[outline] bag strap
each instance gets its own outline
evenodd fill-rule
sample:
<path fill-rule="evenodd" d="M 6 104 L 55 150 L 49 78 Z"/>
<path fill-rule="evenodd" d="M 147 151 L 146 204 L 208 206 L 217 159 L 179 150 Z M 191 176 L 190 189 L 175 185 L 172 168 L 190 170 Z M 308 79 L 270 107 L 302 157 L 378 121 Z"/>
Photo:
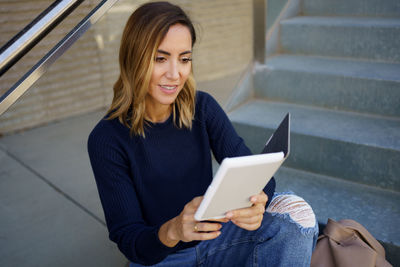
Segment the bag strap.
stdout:
<path fill-rule="evenodd" d="M 355 235 L 354 231 L 352 230 L 347 229 L 339 223 L 329 218 L 326 226 L 323 232 L 325 236 L 327 236 L 331 239 L 337 243 L 342 243 L 347 240 L 353 238 Z"/>
<path fill-rule="evenodd" d="M 380 255 L 384 257 L 385 257 L 385 251 L 383 247 L 367 230 L 367 229 L 357 222 L 353 220 L 348 219 L 344 219 L 337 222 L 347 228 L 357 232 L 360 238 L 361 238 L 373 249 Z"/>

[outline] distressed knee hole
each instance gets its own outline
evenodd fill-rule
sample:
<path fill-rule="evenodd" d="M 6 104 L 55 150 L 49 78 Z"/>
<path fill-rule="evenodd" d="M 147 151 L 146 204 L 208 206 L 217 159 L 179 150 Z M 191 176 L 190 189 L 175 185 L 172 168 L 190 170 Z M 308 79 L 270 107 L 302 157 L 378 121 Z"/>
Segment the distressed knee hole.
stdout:
<path fill-rule="evenodd" d="M 292 220 L 299 224 L 303 227 L 307 228 L 315 226 L 316 220 L 315 215 L 311 207 L 305 200 L 298 196 L 294 195 L 279 195 L 273 198 L 267 209 L 267 212 L 272 213 L 289 214 Z"/>

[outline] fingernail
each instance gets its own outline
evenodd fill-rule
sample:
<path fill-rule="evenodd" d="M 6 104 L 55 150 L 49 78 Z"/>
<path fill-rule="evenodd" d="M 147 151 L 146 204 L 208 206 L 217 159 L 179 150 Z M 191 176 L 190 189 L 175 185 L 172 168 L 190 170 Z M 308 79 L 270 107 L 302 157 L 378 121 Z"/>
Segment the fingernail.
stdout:
<path fill-rule="evenodd" d="M 228 212 L 226 215 L 227 218 L 232 218 L 233 216 L 232 212 Z"/>
<path fill-rule="evenodd" d="M 256 202 L 257 200 L 257 198 L 256 197 L 252 197 L 251 200 L 252 202 Z"/>

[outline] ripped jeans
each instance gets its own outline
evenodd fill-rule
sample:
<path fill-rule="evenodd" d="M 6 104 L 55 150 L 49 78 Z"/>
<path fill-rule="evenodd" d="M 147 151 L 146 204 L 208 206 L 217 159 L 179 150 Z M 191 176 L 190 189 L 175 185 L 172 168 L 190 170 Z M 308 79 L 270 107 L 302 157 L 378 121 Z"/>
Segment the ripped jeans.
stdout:
<path fill-rule="evenodd" d="M 310 265 L 311 256 L 317 240 L 318 232 L 318 225 L 314 214 L 310 206 L 301 198 L 290 193 L 275 194 L 264 215 L 262 224 L 260 228 L 254 231 L 248 231 L 240 228 L 230 222 L 223 225 L 220 236 L 213 240 L 204 241 L 193 247 L 182 250 L 170 255 L 161 262 L 153 266 L 161 267 L 184 266 L 210 267 L 235 266 L 241 267 L 246 266 L 295 266 L 297 267 Z M 129 267 L 142 266 L 137 264 L 131 263 Z"/>

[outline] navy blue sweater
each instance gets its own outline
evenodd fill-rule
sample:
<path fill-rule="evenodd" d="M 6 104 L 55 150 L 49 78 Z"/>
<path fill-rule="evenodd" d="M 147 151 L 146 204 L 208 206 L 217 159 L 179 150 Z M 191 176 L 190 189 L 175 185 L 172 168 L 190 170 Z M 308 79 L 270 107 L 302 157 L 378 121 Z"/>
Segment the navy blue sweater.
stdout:
<path fill-rule="evenodd" d="M 88 142 L 88 150 L 101 201 L 104 211 L 110 239 L 116 243 L 123 254 L 131 261 L 146 265 L 158 263 L 169 254 L 181 249 L 192 246 L 199 242 L 179 242 L 175 247 L 170 248 L 162 244 L 158 237 L 158 231 L 161 225 L 180 214 L 185 204 L 191 201 L 194 197 L 203 195 L 212 179 L 211 150 L 219 163 L 226 157 L 242 156 L 252 154 L 237 134 L 227 116 L 218 104 L 209 94 L 198 91 L 196 97 L 195 116 L 191 130 L 174 127 L 172 116 L 163 123 L 149 123 L 145 128 L 145 138 L 138 136 L 130 136 L 128 128 L 120 123 L 117 119 L 100 121 L 90 134 Z M 271 200 L 275 189 L 275 182 L 272 178 L 264 190 Z"/>

